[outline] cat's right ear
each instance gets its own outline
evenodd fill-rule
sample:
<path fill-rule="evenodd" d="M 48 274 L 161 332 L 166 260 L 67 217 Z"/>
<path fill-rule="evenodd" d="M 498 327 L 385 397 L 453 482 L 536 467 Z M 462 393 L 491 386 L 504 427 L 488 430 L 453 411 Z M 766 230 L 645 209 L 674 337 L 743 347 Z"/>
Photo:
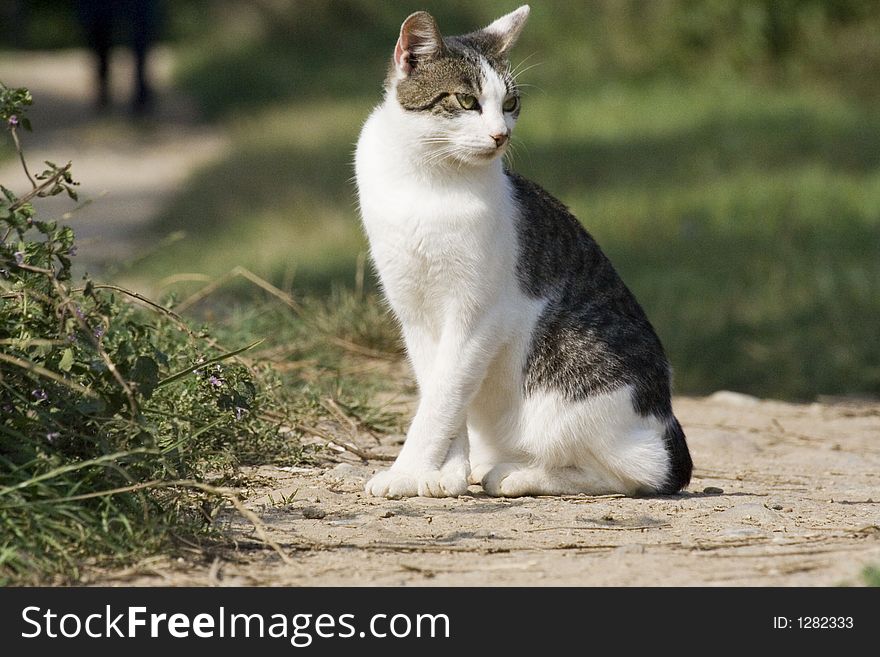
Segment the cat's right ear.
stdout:
<path fill-rule="evenodd" d="M 434 18 L 426 12 L 420 11 L 410 15 L 402 24 L 399 38 L 394 51 L 394 63 L 395 69 L 401 78 L 408 76 L 419 63 L 438 56 L 442 54 L 444 50 L 443 40 Z"/>

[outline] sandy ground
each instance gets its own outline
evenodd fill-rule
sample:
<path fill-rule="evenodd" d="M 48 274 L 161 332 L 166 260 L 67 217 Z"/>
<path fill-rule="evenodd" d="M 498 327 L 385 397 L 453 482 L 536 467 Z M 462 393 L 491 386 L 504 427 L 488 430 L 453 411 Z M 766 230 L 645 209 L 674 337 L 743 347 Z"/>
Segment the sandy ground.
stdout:
<path fill-rule="evenodd" d="M 98 578 L 94 583 L 117 585 L 661 585 L 827 586 L 862 583 L 860 573 L 866 565 L 880 565 L 880 402 L 791 405 L 722 392 L 705 399 L 677 398 L 674 407 L 686 430 L 696 466 L 691 487 L 679 496 L 634 499 L 615 496 L 501 499 L 489 498 L 475 485 L 465 498 L 385 500 L 365 496 L 361 489 L 366 478 L 385 462 L 365 463 L 348 455 L 317 468 L 258 468 L 264 485 L 247 493 L 247 505 L 263 519 L 271 538 L 289 555 L 287 562 L 256 539 L 251 524 L 234 520 L 232 534 L 240 546 L 211 560 L 156 560 Z M 401 436 L 390 436 L 379 446 L 363 435 L 358 443 L 379 453 L 394 454 Z"/>

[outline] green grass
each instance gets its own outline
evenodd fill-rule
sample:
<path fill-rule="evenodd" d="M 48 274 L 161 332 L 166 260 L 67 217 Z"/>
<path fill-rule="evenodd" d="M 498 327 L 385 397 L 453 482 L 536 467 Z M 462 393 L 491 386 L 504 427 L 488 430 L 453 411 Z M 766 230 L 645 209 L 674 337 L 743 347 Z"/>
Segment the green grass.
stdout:
<path fill-rule="evenodd" d="M 320 427 L 319 434 L 349 436 L 351 421 L 368 432 L 401 432 L 401 415 L 375 402 L 376 394 L 390 392 L 385 359 L 364 358 L 360 350 L 372 350 L 393 355 L 398 351 L 397 335 L 377 299 L 338 289 L 324 299 L 303 299 L 301 312 L 295 312 L 278 299 L 252 290 L 242 305 L 209 298 L 189 312 L 194 318 L 210 316 L 213 338 L 222 345 L 240 345 L 259 336 L 261 345 L 243 356 L 257 388 L 260 417 L 247 420 L 248 426 L 216 427 L 226 413 L 198 396 L 197 374 L 191 374 L 163 401 L 154 399 L 144 413 L 159 439 L 154 445 L 135 424 L 108 417 L 106 423 L 119 425 L 82 438 L 83 447 L 71 455 L 66 431 L 57 432 L 61 442 L 57 446 L 39 431 L 17 436 L 6 424 L 0 426 L 0 578 L 0 585 L 87 582 L 95 570 L 124 566 L 155 554 L 205 556 L 232 547 L 225 536 L 231 491 L 252 485 L 253 478 L 242 474 L 241 466 L 311 464 L 323 449 L 309 429 Z M 166 352 L 165 340 L 175 341 L 175 327 L 152 325 L 153 338 Z M 111 432 L 116 429 L 129 432 L 126 442 Z M 149 313 L 142 319 L 147 324 L 155 320 Z M 262 423 L 262 429 L 254 430 L 254 421 Z"/>

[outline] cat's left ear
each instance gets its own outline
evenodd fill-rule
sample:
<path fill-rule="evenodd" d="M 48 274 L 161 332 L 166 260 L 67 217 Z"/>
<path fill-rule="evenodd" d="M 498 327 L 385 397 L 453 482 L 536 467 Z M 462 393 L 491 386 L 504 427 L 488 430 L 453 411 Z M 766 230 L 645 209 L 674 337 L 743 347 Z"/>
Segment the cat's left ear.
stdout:
<path fill-rule="evenodd" d="M 393 60 L 395 68 L 401 77 L 407 77 L 419 63 L 442 55 L 445 49 L 441 34 L 433 17 L 425 11 L 420 11 L 412 14 L 403 22 L 398 40 L 395 48 Z"/>
<path fill-rule="evenodd" d="M 487 38 L 492 44 L 492 54 L 502 58 L 507 58 L 509 53 L 523 29 L 530 12 L 530 5 L 524 5 L 497 20 L 476 33 Z"/>

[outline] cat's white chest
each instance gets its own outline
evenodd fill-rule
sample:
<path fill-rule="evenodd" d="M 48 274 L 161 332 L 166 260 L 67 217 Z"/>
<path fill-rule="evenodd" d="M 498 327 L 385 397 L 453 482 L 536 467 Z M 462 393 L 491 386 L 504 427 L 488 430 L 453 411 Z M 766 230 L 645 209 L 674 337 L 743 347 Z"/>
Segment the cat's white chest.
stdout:
<path fill-rule="evenodd" d="M 516 247 L 512 219 L 513 208 L 502 175 L 492 178 L 487 173 L 471 176 L 437 174 L 433 177 L 412 171 L 399 160 L 396 152 L 383 143 L 376 126 L 367 123 L 358 146 L 356 165 L 360 208 L 372 255 L 389 300 L 403 322 L 415 322 L 438 326 L 451 305 L 475 305 L 511 278 Z"/>

